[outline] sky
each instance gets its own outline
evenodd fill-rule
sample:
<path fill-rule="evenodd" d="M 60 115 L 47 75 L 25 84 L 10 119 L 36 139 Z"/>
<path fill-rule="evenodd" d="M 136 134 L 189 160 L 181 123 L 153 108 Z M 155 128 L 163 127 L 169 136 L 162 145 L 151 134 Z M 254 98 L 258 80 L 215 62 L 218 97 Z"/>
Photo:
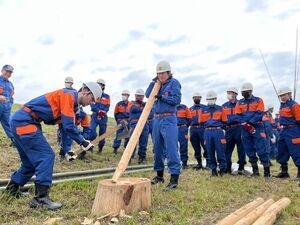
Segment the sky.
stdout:
<path fill-rule="evenodd" d="M 129 89 L 133 100 L 135 90 L 139 88 L 146 89 L 152 78 L 156 76 L 155 69 L 158 61 L 165 60 L 170 62 L 174 76 L 182 84 L 182 103 L 192 106 L 192 93 L 199 92 L 204 96 L 202 101 L 205 105 L 206 91 L 213 90 L 218 93 L 218 104 L 223 104 L 226 100 L 226 88 L 233 86 L 239 88 L 245 82 L 252 82 L 254 86 L 254 95 L 263 98 L 266 105 L 272 104 L 278 109 L 279 103 L 266 72 L 259 50 L 261 48 L 277 89 L 284 84 L 293 88 L 295 65 L 296 29 L 300 22 L 300 0 L 212 0 L 208 1 L 200 0 L 155 0 L 147 1 L 135 0 L 117 1 L 87 0 L 83 1 L 53 0 L 49 1 L 39 0 L 0 0 L 1 29 L 0 42 L 0 63 L 13 65 L 15 70 L 11 79 L 15 87 L 15 103 L 25 103 L 35 97 L 63 87 L 66 75 L 74 77 L 76 89 L 80 87 L 84 81 L 95 81 L 99 78 L 106 79 L 106 91 L 111 97 L 111 107 L 108 115 L 113 115 L 113 110 L 116 103 L 121 100 L 121 90 Z M 300 85 L 295 99 L 300 100 Z"/>

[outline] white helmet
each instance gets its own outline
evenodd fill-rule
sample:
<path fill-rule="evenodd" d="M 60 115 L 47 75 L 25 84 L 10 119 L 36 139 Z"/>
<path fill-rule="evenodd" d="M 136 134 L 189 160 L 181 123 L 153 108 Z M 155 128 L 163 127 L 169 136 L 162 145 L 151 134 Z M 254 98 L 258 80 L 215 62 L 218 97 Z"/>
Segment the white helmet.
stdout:
<path fill-rule="evenodd" d="M 202 97 L 202 95 L 198 92 L 194 92 L 193 95 L 193 97 Z"/>
<path fill-rule="evenodd" d="M 274 109 L 274 106 L 270 104 L 268 105 L 267 106 L 267 110 Z"/>
<path fill-rule="evenodd" d="M 106 84 L 104 79 L 101 78 L 96 81 L 98 82 L 96 83 L 101 84 L 105 85 Z"/>
<path fill-rule="evenodd" d="M 68 75 L 65 79 L 65 83 L 74 83 L 74 81 L 73 77 L 69 76 Z"/>
<path fill-rule="evenodd" d="M 281 87 L 278 89 L 278 96 L 280 96 L 288 93 L 292 93 L 292 91 L 289 87 L 285 86 Z"/>
<path fill-rule="evenodd" d="M 170 62 L 165 61 L 161 61 L 157 64 L 156 71 L 157 73 L 168 72 L 166 71 L 171 71 L 171 67 L 169 63 Z"/>
<path fill-rule="evenodd" d="M 206 99 L 208 100 L 217 98 L 217 93 L 214 91 L 208 91 L 206 95 Z"/>
<path fill-rule="evenodd" d="M 122 91 L 122 95 L 130 95 L 129 89 L 128 91 L 127 89 Z"/>
<path fill-rule="evenodd" d="M 249 82 L 245 82 L 247 83 L 242 84 L 241 89 L 242 93 L 244 91 L 253 91 L 253 85 Z"/>
<path fill-rule="evenodd" d="M 83 87 L 87 87 L 92 93 L 94 97 L 95 101 L 100 100 L 100 99 L 102 95 L 102 90 L 100 86 L 95 82 L 85 82 L 87 83 L 83 83 Z"/>
<path fill-rule="evenodd" d="M 144 96 L 145 94 L 143 89 L 137 89 L 135 93 L 135 95 L 139 95 Z"/>
<path fill-rule="evenodd" d="M 233 92 L 237 94 L 238 94 L 238 89 L 234 87 L 229 87 L 228 89 L 227 87 L 227 92 Z"/>

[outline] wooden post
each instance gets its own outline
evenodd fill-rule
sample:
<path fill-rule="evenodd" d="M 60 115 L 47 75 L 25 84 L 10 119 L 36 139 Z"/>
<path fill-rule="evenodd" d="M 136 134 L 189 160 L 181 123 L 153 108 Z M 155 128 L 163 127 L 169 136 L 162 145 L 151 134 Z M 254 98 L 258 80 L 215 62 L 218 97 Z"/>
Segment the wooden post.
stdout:
<path fill-rule="evenodd" d="M 99 182 L 96 197 L 100 197 L 99 199 L 95 199 L 92 209 L 92 215 L 98 215 L 96 216 L 104 215 L 109 213 L 118 214 L 122 208 L 127 213 L 137 210 L 146 210 L 150 208 L 151 204 L 151 189 L 150 180 L 145 178 L 120 178 L 117 183 L 113 183 L 110 179 L 103 180 Z"/>
<path fill-rule="evenodd" d="M 157 95 L 159 91 L 160 87 L 160 82 L 156 82 L 150 95 L 141 115 L 133 132 L 120 161 L 111 181 L 116 183 L 117 181 L 122 175 L 126 169 L 129 161 L 136 146 L 143 129 L 147 121 L 149 115 L 153 106 L 155 99 L 155 95 Z"/>
<path fill-rule="evenodd" d="M 257 199 L 251 202 L 239 209 L 229 215 L 217 223 L 217 225 L 231 225 L 235 223 L 239 220 L 245 216 L 255 208 L 262 204 L 264 201 L 264 199 L 262 198 L 257 198 Z"/>
<path fill-rule="evenodd" d="M 242 218 L 237 222 L 233 225 L 250 225 L 254 223 L 260 215 L 262 215 L 267 209 L 270 206 L 274 203 L 274 201 L 273 199 L 269 199 L 269 200 L 265 202 L 258 207 L 254 209 L 247 215 Z"/>
<path fill-rule="evenodd" d="M 271 225 L 275 223 L 277 217 L 282 210 L 289 206 L 291 202 L 289 198 L 282 198 L 270 206 L 256 221 L 253 225 Z"/>
<path fill-rule="evenodd" d="M 101 135 L 95 139 L 91 142 L 93 145 L 97 145 L 100 141 L 106 138 L 117 131 L 118 130 L 122 128 L 122 126 L 123 125 L 119 124 L 110 129 L 105 133 Z"/>

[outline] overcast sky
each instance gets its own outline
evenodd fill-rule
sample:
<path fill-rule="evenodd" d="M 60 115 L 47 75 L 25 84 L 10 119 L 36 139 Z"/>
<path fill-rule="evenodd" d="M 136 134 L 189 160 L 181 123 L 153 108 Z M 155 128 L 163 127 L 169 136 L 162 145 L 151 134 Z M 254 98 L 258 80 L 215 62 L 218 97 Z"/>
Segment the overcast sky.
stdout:
<path fill-rule="evenodd" d="M 27 1 L 0 0 L 1 29 L 0 42 L 0 63 L 13 65 L 16 69 L 11 80 L 15 86 L 15 102 L 24 103 L 37 96 L 63 87 L 64 76 L 74 76 L 76 89 L 85 81 L 95 81 L 99 78 L 104 78 L 107 84 L 106 92 L 111 95 L 112 106 L 109 112 L 112 116 L 114 106 L 120 99 L 120 92 L 126 88 L 133 94 L 137 88 L 145 89 L 155 74 L 155 68 L 158 61 L 163 60 L 170 61 L 175 78 L 182 84 L 182 103 L 190 106 L 192 102 L 192 93 L 197 91 L 205 95 L 208 90 L 214 90 L 219 94 L 218 105 L 226 101 L 226 88 L 231 85 L 239 88 L 244 81 L 251 81 L 254 86 L 254 95 L 261 97 L 265 100 L 265 104 L 272 104 L 278 108 L 278 100 L 267 76 L 266 71 L 259 53 L 260 48 L 263 52 L 276 86 L 289 85 L 292 89 L 294 72 L 296 28 L 300 21 L 300 0 L 226 0 L 192 0 L 179 1 L 159 0 L 144 1 L 138 0 L 114 1 L 88 0 L 80 1 L 50 0 Z M 300 101 L 300 88 L 296 98 Z"/>

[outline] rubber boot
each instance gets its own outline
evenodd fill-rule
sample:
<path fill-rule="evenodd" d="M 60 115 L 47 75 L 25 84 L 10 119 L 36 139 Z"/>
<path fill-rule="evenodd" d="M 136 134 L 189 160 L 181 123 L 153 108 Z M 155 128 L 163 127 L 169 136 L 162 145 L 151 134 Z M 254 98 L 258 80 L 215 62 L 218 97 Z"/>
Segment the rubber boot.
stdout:
<path fill-rule="evenodd" d="M 196 158 L 197 162 L 197 165 L 192 168 L 196 170 L 201 170 L 203 168 L 202 163 L 202 159 L 200 158 Z"/>
<path fill-rule="evenodd" d="M 229 164 L 228 164 L 225 172 L 229 174 L 233 173 L 232 172 L 232 163 L 231 163 Z"/>
<path fill-rule="evenodd" d="M 253 172 L 251 176 L 255 177 L 253 176 L 259 176 L 260 174 L 259 173 L 259 169 L 257 163 L 253 163 L 252 166 Z"/>
<path fill-rule="evenodd" d="M 238 171 L 238 175 L 244 175 L 245 169 L 244 170 L 244 165 L 243 164 L 239 164 Z"/>
<path fill-rule="evenodd" d="M 59 162 L 60 162 L 64 161 L 65 157 L 65 155 L 62 148 L 61 147 L 58 157 Z"/>
<path fill-rule="evenodd" d="M 288 165 L 281 165 L 281 172 L 274 177 L 284 179 L 285 178 L 289 178 L 290 176 L 288 172 Z"/>
<path fill-rule="evenodd" d="M 177 188 L 178 184 L 179 175 L 175 174 L 171 174 L 170 181 L 169 183 L 164 190 L 164 191 L 168 192 L 173 190 L 173 189 Z"/>
<path fill-rule="evenodd" d="M 164 177 L 163 179 L 164 173 L 164 171 L 157 171 L 157 176 L 156 176 L 151 180 L 151 184 L 154 185 L 158 184 L 159 183 L 164 183 Z"/>
<path fill-rule="evenodd" d="M 184 170 L 188 169 L 187 161 L 182 161 L 182 169 Z"/>
<path fill-rule="evenodd" d="M 114 148 L 113 154 L 114 153 L 116 156 L 117 154 L 117 152 L 118 148 Z"/>
<path fill-rule="evenodd" d="M 5 192 L 14 197 L 18 198 L 28 196 L 28 193 L 21 192 L 20 187 L 20 185 L 16 183 L 12 180 L 10 180 L 6 187 Z"/>
<path fill-rule="evenodd" d="M 30 204 L 30 207 L 33 208 L 41 208 L 45 207 L 50 210 L 56 210 L 62 207 L 62 204 L 57 202 L 53 202 L 49 197 L 49 186 L 42 185 L 35 183 L 35 191 L 36 195 L 32 200 Z"/>
<path fill-rule="evenodd" d="M 213 177 L 219 176 L 218 175 L 217 169 L 213 169 L 211 175 Z"/>
<path fill-rule="evenodd" d="M 98 146 L 98 153 L 101 154 L 103 150 L 103 146 Z"/>
<path fill-rule="evenodd" d="M 271 176 L 270 171 L 270 167 L 271 166 L 268 165 L 264 166 L 264 178 L 270 178 Z"/>

